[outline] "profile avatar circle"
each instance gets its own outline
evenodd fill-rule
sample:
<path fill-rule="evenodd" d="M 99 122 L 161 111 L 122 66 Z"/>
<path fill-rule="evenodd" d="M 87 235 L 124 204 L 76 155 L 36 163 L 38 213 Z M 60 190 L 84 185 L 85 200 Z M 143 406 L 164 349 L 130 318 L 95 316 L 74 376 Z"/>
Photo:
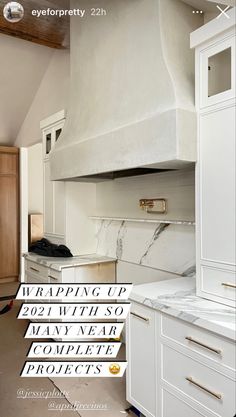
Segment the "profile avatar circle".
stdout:
<path fill-rule="evenodd" d="M 24 15 L 24 9 L 22 5 L 20 3 L 12 1 L 6 4 L 3 10 L 3 13 L 4 17 L 8 22 L 15 23 L 19 22 L 23 17 Z"/>

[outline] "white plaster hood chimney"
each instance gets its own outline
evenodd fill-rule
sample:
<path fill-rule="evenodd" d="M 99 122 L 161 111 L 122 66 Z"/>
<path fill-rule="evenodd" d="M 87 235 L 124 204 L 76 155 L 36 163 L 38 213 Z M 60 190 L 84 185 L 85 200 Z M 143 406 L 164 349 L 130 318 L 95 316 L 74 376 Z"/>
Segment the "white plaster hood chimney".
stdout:
<path fill-rule="evenodd" d="M 194 57 L 189 45 L 189 34 L 203 24 L 203 16 L 192 13 L 192 7 L 179 0 L 80 0 L 71 0 L 71 8 L 86 9 L 85 16 L 81 18 L 76 16 L 71 18 L 71 78 L 70 105 L 64 130 L 50 156 L 52 180 L 88 179 L 92 181 L 100 177 L 113 177 L 113 173 L 140 168 L 177 169 L 195 161 L 196 123 L 194 104 Z M 105 10 L 106 16 L 91 16 L 90 9 L 93 7 Z"/>

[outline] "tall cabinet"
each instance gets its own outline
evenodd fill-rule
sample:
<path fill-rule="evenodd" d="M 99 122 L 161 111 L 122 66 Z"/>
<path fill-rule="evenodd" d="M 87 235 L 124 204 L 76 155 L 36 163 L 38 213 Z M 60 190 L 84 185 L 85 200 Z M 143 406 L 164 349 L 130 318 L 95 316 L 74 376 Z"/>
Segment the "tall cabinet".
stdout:
<path fill-rule="evenodd" d="M 236 214 L 235 203 L 235 85 L 235 8 L 227 12 L 227 16 L 222 15 L 191 34 L 191 47 L 196 49 L 196 106 L 198 114 L 198 160 L 196 168 L 196 228 L 197 250 L 197 292 L 199 296 L 231 306 L 235 306 L 236 289 L 235 274 L 236 241 L 235 230 L 235 219 Z"/>
<path fill-rule="evenodd" d="M 65 122 L 65 112 L 61 111 L 43 120 L 40 125 L 42 131 L 43 149 L 43 157 L 44 179 L 44 236 L 51 241 L 58 244 L 64 243 L 65 237 L 65 183 L 61 182 L 51 181 L 49 155 L 61 133 Z"/>
<path fill-rule="evenodd" d="M 44 236 L 50 241 L 57 244 L 65 244 L 71 251 L 74 255 L 92 253 L 96 252 L 95 227 L 94 221 L 88 218 L 88 209 L 92 214 L 95 210 L 96 202 L 96 184 L 86 183 L 58 181 L 51 181 L 50 166 L 50 153 L 59 138 L 65 122 L 65 111 L 63 110 L 41 121 L 40 126 L 42 131 L 43 151 L 44 183 Z"/>
<path fill-rule="evenodd" d="M 6 147 L 0 146 L 0 282 L 17 281 L 19 274 L 19 150 L 14 147 Z"/>

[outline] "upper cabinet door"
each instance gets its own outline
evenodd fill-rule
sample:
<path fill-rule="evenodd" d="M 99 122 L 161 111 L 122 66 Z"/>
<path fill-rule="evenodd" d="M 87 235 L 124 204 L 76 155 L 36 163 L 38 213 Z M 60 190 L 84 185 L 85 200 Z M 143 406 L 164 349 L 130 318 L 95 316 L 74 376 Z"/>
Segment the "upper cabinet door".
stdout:
<path fill-rule="evenodd" d="M 199 196 L 201 209 L 200 214 L 201 242 L 201 259 L 206 261 L 217 262 L 223 265 L 235 265 L 235 214 L 236 210 L 235 203 L 235 132 L 235 107 L 227 107 L 205 115 L 200 118 L 200 132 L 199 155 L 200 172 L 199 185 L 200 194 Z"/>
<path fill-rule="evenodd" d="M 59 139 L 61 133 L 65 122 L 65 111 L 63 110 L 52 115 L 40 122 L 40 127 L 42 131 L 43 151 L 43 157 L 44 159 L 48 159 L 51 151 Z"/>
<path fill-rule="evenodd" d="M 235 40 L 234 35 L 201 51 L 200 56 L 200 107 L 203 108 L 228 100 L 235 97 Z"/>

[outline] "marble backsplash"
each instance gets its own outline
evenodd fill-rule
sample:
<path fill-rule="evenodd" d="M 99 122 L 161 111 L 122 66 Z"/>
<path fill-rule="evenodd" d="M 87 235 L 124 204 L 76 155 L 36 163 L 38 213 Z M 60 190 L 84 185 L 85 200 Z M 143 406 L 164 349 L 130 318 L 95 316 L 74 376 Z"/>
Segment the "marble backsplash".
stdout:
<path fill-rule="evenodd" d="M 164 271 L 171 274 L 183 276 L 193 276 L 195 273 L 195 229 L 194 225 L 167 224 L 163 224 L 143 222 L 143 223 L 118 220 L 97 220 L 97 253 L 99 254 L 117 258 L 121 262 L 125 262 L 142 267 L 150 268 L 159 271 Z"/>

